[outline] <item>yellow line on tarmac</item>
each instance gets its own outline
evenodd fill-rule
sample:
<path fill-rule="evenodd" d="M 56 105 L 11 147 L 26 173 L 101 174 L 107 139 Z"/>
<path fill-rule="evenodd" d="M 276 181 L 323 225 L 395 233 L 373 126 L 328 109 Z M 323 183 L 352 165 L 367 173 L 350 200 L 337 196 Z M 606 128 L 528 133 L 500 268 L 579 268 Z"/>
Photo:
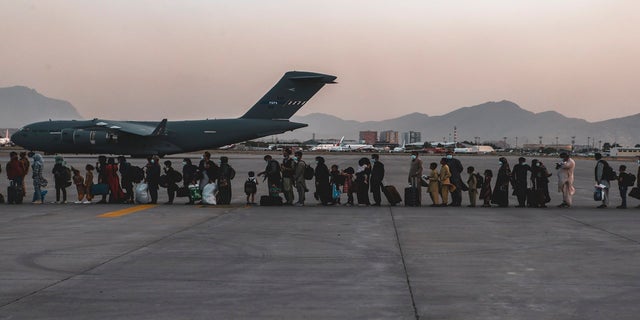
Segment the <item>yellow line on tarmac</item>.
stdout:
<path fill-rule="evenodd" d="M 158 206 L 153 204 L 148 204 L 146 205 L 140 205 L 124 209 L 106 213 L 98 216 L 98 217 L 105 218 L 109 218 L 118 217 L 129 214 L 148 209 Z"/>

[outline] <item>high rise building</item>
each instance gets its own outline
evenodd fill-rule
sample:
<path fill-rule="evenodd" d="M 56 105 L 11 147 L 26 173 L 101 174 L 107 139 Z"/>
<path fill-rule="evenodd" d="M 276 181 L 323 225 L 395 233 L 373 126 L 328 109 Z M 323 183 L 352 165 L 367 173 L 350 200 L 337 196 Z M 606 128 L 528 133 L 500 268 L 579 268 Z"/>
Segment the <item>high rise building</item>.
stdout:
<path fill-rule="evenodd" d="M 421 136 L 421 132 L 410 131 L 408 132 L 404 132 L 403 135 L 403 143 L 407 143 L 407 144 L 419 142 L 422 142 Z"/>
<path fill-rule="evenodd" d="M 370 144 L 372 145 L 376 143 L 377 139 L 377 131 L 360 131 L 359 136 L 359 140 L 364 143 L 366 144 Z"/>
<path fill-rule="evenodd" d="M 399 143 L 399 139 L 398 132 L 396 131 L 389 130 L 387 131 L 381 131 L 379 141 L 392 144 L 397 144 Z"/>

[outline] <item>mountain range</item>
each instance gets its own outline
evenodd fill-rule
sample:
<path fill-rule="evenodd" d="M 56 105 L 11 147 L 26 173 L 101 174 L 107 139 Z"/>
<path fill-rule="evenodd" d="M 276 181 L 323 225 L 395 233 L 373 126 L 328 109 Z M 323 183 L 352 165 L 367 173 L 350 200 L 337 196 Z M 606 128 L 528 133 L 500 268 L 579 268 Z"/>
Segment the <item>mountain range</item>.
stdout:
<path fill-rule="evenodd" d="M 45 121 L 49 119 L 80 119 L 82 118 L 74 106 L 70 103 L 66 101 L 49 98 L 39 93 L 35 90 L 24 86 L 13 86 L 15 87 L 0 88 L 0 128 L 19 128 L 26 124 L 39 121 Z"/>
<path fill-rule="evenodd" d="M 640 143 L 640 114 L 597 122 L 591 122 L 581 119 L 567 117 L 555 111 L 535 113 L 523 109 L 511 101 L 504 100 L 497 102 L 488 102 L 474 106 L 460 108 L 441 116 L 432 116 L 422 113 L 412 113 L 396 118 L 379 121 L 367 121 L 345 120 L 328 114 L 314 113 L 304 116 L 294 116 L 291 120 L 295 122 L 308 123 L 308 127 L 277 136 L 281 140 L 310 140 L 314 135 L 318 139 L 338 139 L 343 136 L 348 140 L 358 140 L 359 132 L 370 130 L 378 132 L 388 130 L 398 131 L 401 137 L 403 132 L 414 131 L 421 132 L 422 141 L 452 141 L 455 127 L 459 141 L 475 141 L 478 136 L 480 141 L 503 141 L 507 136 L 507 143 L 513 146 L 517 142 L 520 146 L 527 143 L 537 144 L 541 135 L 543 144 L 555 144 L 556 140 L 561 144 L 570 144 L 574 135 L 576 145 L 586 145 L 588 141 L 597 147 L 600 142 L 616 142 L 623 146 L 633 146 Z M 0 88 L 0 128 L 18 128 L 28 123 L 53 119 L 78 119 L 82 118 L 74 106 L 66 101 L 48 98 L 33 89 L 22 86 Z"/>
<path fill-rule="evenodd" d="M 556 144 L 556 138 L 559 144 L 571 144 L 572 137 L 575 136 L 575 145 L 587 145 L 588 140 L 597 147 L 599 142 L 616 142 L 623 146 L 633 146 L 640 143 L 640 114 L 597 122 L 591 122 L 581 119 L 566 117 L 555 111 L 535 113 L 523 109 L 513 102 L 504 100 L 497 102 L 488 102 L 474 106 L 460 108 L 441 116 L 432 116 L 422 113 L 412 113 L 396 118 L 380 121 L 364 121 L 344 120 L 334 116 L 320 113 L 315 113 L 304 116 L 295 116 L 290 120 L 309 124 L 309 126 L 283 135 L 278 135 L 279 139 L 293 139 L 304 140 L 311 139 L 314 133 L 317 139 L 346 137 L 345 139 L 357 140 L 359 132 L 370 130 L 378 132 L 388 130 L 399 131 L 401 140 L 402 132 L 414 131 L 421 132 L 422 141 L 452 141 L 455 127 L 459 141 L 475 141 L 476 136 L 481 141 L 503 141 L 507 136 L 507 143 L 514 146 L 517 138 L 520 146 L 527 143 L 537 144 L 541 135 L 543 144 Z"/>

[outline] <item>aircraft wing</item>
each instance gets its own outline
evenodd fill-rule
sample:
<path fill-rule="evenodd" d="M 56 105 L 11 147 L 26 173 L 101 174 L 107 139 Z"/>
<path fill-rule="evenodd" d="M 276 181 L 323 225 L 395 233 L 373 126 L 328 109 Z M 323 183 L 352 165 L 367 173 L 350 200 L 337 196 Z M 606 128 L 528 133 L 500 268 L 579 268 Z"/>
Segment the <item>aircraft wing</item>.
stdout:
<path fill-rule="evenodd" d="M 157 126 L 152 126 L 144 124 L 131 122 L 119 121 L 106 120 L 94 119 L 94 127 L 104 128 L 113 131 L 118 131 L 130 134 L 142 136 L 153 136 L 164 135 L 166 132 L 166 127 L 167 119 L 163 119 Z"/>

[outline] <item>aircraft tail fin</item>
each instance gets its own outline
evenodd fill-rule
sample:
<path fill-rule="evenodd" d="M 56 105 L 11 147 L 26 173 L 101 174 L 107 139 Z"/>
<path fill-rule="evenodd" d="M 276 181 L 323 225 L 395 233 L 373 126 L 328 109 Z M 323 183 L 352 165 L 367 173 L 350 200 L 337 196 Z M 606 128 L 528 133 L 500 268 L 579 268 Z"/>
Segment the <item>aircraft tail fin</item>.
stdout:
<path fill-rule="evenodd" d="M 335 76 L 309 72 L 290 71 L 285 74 L 276 85 L 249 110 L 240 118 L 249 119 L 288 119 L 294 114 L 326 84 L 335 83 Z"/>

